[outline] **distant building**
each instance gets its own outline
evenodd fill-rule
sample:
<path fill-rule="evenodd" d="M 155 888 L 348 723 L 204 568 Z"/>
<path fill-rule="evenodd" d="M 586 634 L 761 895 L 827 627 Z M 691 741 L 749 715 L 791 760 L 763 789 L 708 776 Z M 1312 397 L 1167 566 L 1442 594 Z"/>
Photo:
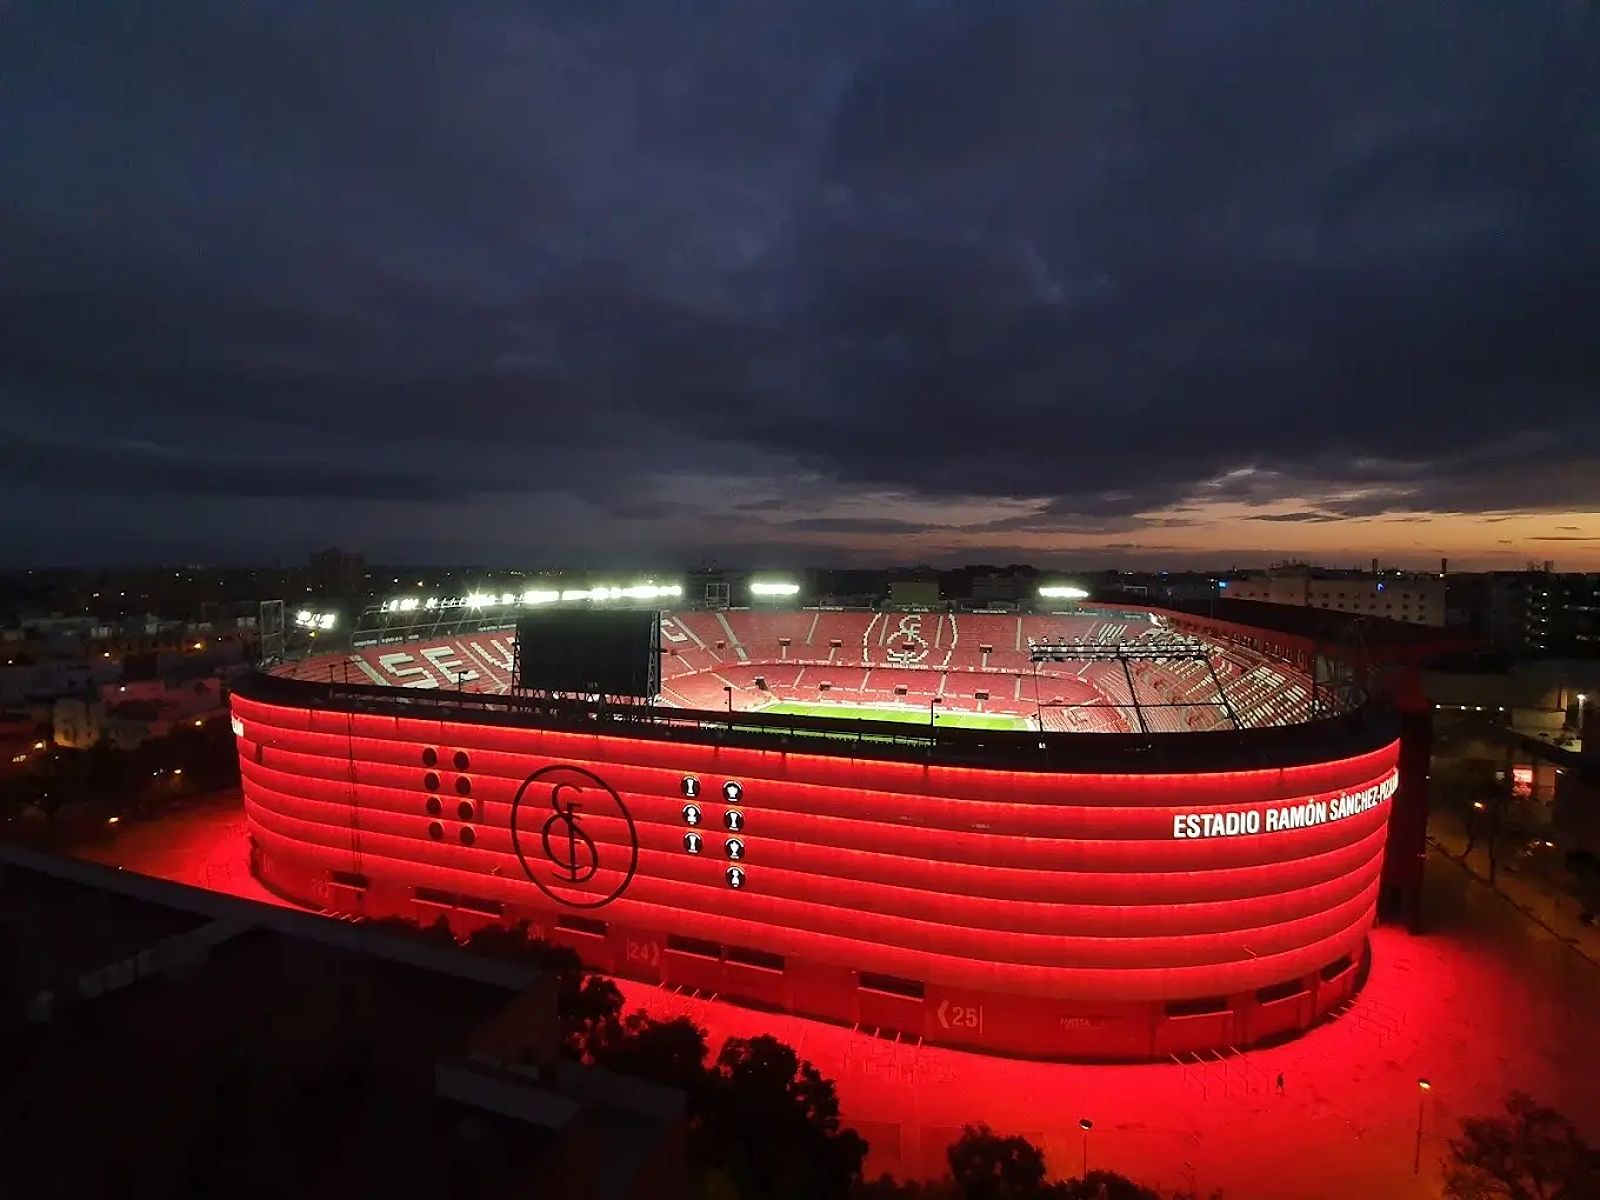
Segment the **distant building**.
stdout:
<path fill-rule="evenodd" d="M 1219 585 L 1228 599 L 1254 601 L 1320 609 L 1438 627 L 1446 625 L 1446 581 L 1437 575 L 1414 575 L 1388 571 L 1373 574 L 1324 572 L 1311 568 L 1297 568 L 1251 575 Z"/>
<path fill-rule="evenodd" d="M 346 552 L 337 548 L 326 548 L 310 555 L 308 581 L 310 589 L 319 597 L 342 598 L 361 596 L 367 592 L 365 558 L 362 554 Z"/>
<path fill-rule="evenodd" d="M 1157 605 L 1174 602 L 1185 603 L 1229 596 L 1232 583 L 1220 588 L 1217 576 L 1199 572 L 1135 572 L 1117 571 L 1105 573 L 1096 582 L 1096 596 L 1121 603 L 1151 603 Z"/>
<path fill-rule="evenodd" d="M 103 684 L 95 695 L 87 697 L 63 697 L 55 702 L 52 713 L 54 744 L 65 749 L 86 750 L 103 741 L 119 749 L 131 750 L 150 740 L 162 737 L 185 725 L 197 726 L 227 717 L 220 678 L 208 677 L 173 683 L 162 679 Z"/>
<path fill-rule="evenodd" d="M 16 657 L 0 658 L 0 703 L 9 706 L 23 705 L 32 700 L 50 701 L 58 697 L 77 693 L 117 679 L 121 674 L 121 665 L 110 660 L 85 658 L 30 660 L 19 653 Z"/>
<path fill-rule="evenodd" d="M 1578 746 L 1565 759 L 1557 771 L 1554 802 L 1555 824 L 1570 848 L 1586 850 L 1600 856 L 1600 705 L 1586 704 L 1580 719 Z"/>
<path fill-rule="evenodd" d="M 1582 660 L 1510 660 L 1501 656 L 1485 660 L 1467 659 L 1438 666 L 1424 673 L 1423 683 L 1429 700 L 1433 703 L 1437 721 L 1447 723 L 1458 716 L 1477 720 L 1476 714 L 1486 714 L 1523 735 L 1562 745 L 1575 736 L 1586 709 L 1600 697 L 1600 663 Z"/>
<path fill-rule="evenodd" d="M 40 723 L 27 713 L 0 713 L 0 777 L 26 773 L 35 767 L 48 747 L 48 735 L 41 730 Z"/>
<path fill-rule="evenodd" d="M 1600 574 L 1533 572 L 1496 573 L 1475 577 L 1474 583 L 1463 587 L 1452 604 L 1461 608 L 1466 624 L 1501 646 L 1516 652 L 1567 658 L 1600 658 Z"/>

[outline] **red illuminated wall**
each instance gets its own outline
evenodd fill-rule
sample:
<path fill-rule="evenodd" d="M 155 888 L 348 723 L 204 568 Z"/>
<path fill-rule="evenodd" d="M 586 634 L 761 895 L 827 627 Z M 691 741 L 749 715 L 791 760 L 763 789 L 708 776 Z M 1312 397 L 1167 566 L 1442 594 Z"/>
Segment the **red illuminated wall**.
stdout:
<path fill-rule="evenodd" d="M 1391 742 L 1321 765 L 1199 774 L 1048 774 L 706 745 L 434 718 L 337 711 L 237 697 L 233 701 L 246 803 L 261 877 L 313 907 L 471 923 L 528 919 L 544 934 L 577 946 L 596 967 L 942 1041 L 1041 1056 L 1143 1058 L 1199 1046 L 1241 1044 L 1303 1027 L 1350 993 L 1373 920 L 1390 803 L 1309 828 L 1188 840 L 1173 837 L 1177 815 L 1248 813 L 1356 792 L 1393 776 L 1399 747 Z M 730 809 L 741 823 L 743 887 L 729 886 L 724 823 Z M 698 780 L 699 825 L 685 824 L 685 777 Z M 721 795 L 727 781 L 743 789 L 736 803 Z M 684 848 L 690 832 L 702 835 L 698 856 Z"/>

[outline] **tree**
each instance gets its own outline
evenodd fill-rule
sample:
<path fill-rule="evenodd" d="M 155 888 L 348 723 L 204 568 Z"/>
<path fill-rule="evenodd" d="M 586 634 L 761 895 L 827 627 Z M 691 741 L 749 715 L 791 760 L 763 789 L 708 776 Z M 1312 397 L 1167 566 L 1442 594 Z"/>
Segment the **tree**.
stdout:
<path fill-rule="evenodd" d="M 132 766 L 126 754 L 105 738 L 100 738 L 85 752 L 82 764 L 82 786 L 88 794 L 98 797 L 119 797 L 135 784 L 131 776 Z"/>
<path fill-rule="evenodd" d="M 1021 1136 L 999 1136 L 986 1124 L 964 1125 L 960 1138 L 947 1148 L 947 1158 L 957 1190 L 964 1200 L 1030 1200 L 1047 1194 L 1044 1189 L 1046 1173 L 1043 1152 Z"/>
<path fill-rule="evenodd" d="M 582 1060 L 591 1057 L 594 1044 L 608 1036 L 608 1029 L 619 1021 L 622 1007 L 621 991 L 608 979 L 588 972 L 574 949 L 533 937 L 529 923 L 524 921 L 510 927 L 491 925 L 478 930 L 467 939 L 466 946 L 472 953 L 533 966 L 557 978 L 557 1011 L 566 1052 L 572 1057 Z"/>
<path fill-rule="evenodd" d="M 456 941 L 442 915 L 429 925 L 423 925 L 413 920 L 398 916 L 371 918 L 364 922 L 366 929 L 416 939 L 420 938 L 441 945 L 457 945 Z"/>
<path fill-rule="evenodd" d="M 1112 1171 L 1092 1170 L 1082 1179 L 1072 1179 L 1065 1184 L 1060 1194 L 1064 1200 L 1161 1200 L 1161 1194 Z"/>
<path fill-rule="evenodd" d="M 852 1200 L 962 1200 L 952 1180 L 947 1178 L 934 1181 L 898 1181 L 886 1173 L 876 1179 L 862 1183 L 852 1193 Z"/>
<path fill-rule="evenodd" d="M 703 1165 L 721 1164 L 741 1196 L 788 1200 L 821 1200 L 847 1196 L 859 1180 L 868 1145 L 854 1130 L 840 1128 L 838 1102 L 832 1082 L 823 1078 L 812 1064 L 800 1060 L 793 1049 L 769 1035 L 727 1040 L 711 1071 L 692 1145 L 696 1160 Z"/>
<path fill-rule="evenodd" d="M 1464 859 L 1470 856 L 1486 824 L 1488 807 L 1497 795 L 1493 761 L 1484 757 L 1440 756 L 1434 758 L 1432 788 L 1441 805 L 1453 813 L 1462 826 L 1466 841 L 1462 854 Z"/>
<path fill-rule="evenodd" d="M 1568 1119 L 1522 1092 L 1511 1092 L 1505 1103 L 1506 1115 L 1463 1118 L 1461 1136 L 1449 1140 L 1444 1191 L 1453 1200 L 1572 1200 L 1600 1195 L 1600 1154 L 1586 1144 Z"/>
<path fill-rule="evenodd" d="M 1600 857 L 1587 850 L 1576 849 L 1568 852 L 1565 858 L 1565 867 L 1573 881 L 1573 889 L 1587 921 L 1593 921 L 1595 912 L 1600 911 Z"/>
<path fill-rule="evenodd" d="M 1117 1173 L 1099 1169 L 1089 1171 L 1085 1177 L 1058 1182 L 1047 1182 L 1043 1151 L 1020 1136 L 1000 1136 L 984 1124 L 964 1126 L 961 1137 L 946 1150 L 956 1196 L 963 1200 L 1161 1200 L 1161 1194 Z"/>
<path fill-rule="evenodd" d="M 708 1050 L 705 1031 L 686 1017 L 658 1021 L 640 1009 L 620 1021 L 601 1025 L 590 1047 L 590 1058 L 598 1066 L 682 1090 L 689 1096 L 691 1117 L 698 1116 L 698 1106 L 704 1102 L 710 1082 L 706 1065 Z"/>

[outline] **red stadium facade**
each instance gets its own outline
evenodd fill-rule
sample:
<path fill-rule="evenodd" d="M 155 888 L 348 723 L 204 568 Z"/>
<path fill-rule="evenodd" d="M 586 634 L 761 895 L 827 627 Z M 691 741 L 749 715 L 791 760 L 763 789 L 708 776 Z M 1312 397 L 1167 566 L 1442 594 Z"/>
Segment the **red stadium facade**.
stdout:
<path fill-rule="evenodd" d="M 1365 965 L 1367 932 L 1375 918 L 1400 750 L 1391 722 L 1366 710 L 1279 728 L 1167 734 L 940 731 L 936 736 L 864 721 L 848 736 L 823 719 L 657 713 L 633 723 L 538 716 L 508 696 L 354 686 L 257 676 L 238 689 L 233 706 L 256 873 L 271 887 L 305 904 L 339 914 L 446 919 L 457 929 L 527 920 L 540 936 L 574 946 L 593 968 L 744 1002 L 961 1047 L 1039 1058 L 1136 1060 L 1257 1043 L 1301 1031 L 1349 999 Z"/>

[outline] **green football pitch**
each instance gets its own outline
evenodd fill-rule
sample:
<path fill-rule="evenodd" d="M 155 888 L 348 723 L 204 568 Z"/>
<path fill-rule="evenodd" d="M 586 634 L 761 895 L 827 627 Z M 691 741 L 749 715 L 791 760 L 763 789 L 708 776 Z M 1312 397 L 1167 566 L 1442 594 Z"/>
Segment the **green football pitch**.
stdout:
<path fill-rule="evenodd" d="M 777 702 L 758 711 L 765 715 L 793 715 L 844 720 L 867 720 L 927 726 L 930 722 L 927 707 L 917 708 L 835 704 L 814 704 L 798 702 Z M 1027 729 L 1027 719 L 1010 715 L 949 712 L 941 710 L 936 711 L 935 724 L 942 728 L 962 728 L 1006 731 Z"/>

